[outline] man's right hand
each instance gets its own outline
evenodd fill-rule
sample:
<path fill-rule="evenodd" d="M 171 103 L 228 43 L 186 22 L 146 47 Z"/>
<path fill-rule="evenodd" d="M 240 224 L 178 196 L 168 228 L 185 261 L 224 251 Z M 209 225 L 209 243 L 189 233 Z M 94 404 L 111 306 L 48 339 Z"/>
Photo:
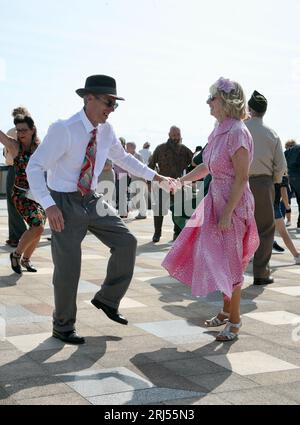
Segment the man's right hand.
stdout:
<path fill-rule="evenodd" d="M 52 206 L 46 209 L 46 214 L 48 218 L 51 230 L 53 230 L 57 232 L 60 232 L 64 230 L 64 219 L 61 210 L 55 205 Z"/>

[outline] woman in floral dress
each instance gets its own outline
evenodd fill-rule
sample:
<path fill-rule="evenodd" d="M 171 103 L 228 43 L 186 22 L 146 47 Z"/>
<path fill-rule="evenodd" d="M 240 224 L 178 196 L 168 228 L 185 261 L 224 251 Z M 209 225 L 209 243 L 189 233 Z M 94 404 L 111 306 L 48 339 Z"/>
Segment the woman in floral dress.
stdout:
<path fill-rule="evenodd" d="M 224 303 L 223 310 L 215 317 L 206 321 L 207 326 L 218 326 L 226 324 L 225 329 L 218 334 L 217 340 L 226 341 L 235 339 L 241 326 L 240 313 L 240 306 L 241 288 L 243 281 L 243 273 L 259 244 L 259 240 L 254 215 L 254 199 L 249 187 L 248 179 L 249 169 L 253 156 L 253 140 L 243 121 L 246 117 L 246 100 L 243 90 L 239 84 L 221 77 L 210 89 L 210 96 L 207 101 L 213 116 L 217 119 L 218 124 L 210 136 L 203 157 L 203 163 L 185 176 L 180 178 L 180 183 L 195 181 L 211 173 L 212 179 L 207 196 L 201 202 L 172 247 L 162 264 L 172 276 L 187 285 L 191 286 L 193 295 L 198 296 L 205 296 L 209 293 L 219 290 L 223 293 Z"/>
<path fill-rule="evenodd" d="M 25 231 L 21 238 L 15 251 L 10 254 L 11 266 L 16 273 L 22 274 L 22 267 L 26 268 L 30 273 L 38 271 L 32 265 L 30 259 L 34 251 L 37 246 L 44 229 L 44 225 L 46 220 L 46 214 L 42 207 L 36 202 L 29 198 L 28 191 L 29 187 L 25 170 L 30 157 L 37 147 L 39 143 L 36 128 L 34 122 L 30 116 L 18 115 L 14 119 L 17 135 L 17 141 L 0 131 L 0 142 L 9 150 L 13 157 L 16 176 L 12 196 L 13 201 L 18 211 L 30 228 Z"/>

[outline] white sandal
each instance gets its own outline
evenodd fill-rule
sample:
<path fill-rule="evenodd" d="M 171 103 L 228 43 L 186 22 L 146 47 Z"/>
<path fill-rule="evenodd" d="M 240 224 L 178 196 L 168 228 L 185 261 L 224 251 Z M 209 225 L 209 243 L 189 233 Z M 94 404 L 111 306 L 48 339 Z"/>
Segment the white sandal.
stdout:
<path fill-rule="evenodd" d="M 228 322 L 230 314 L 222 310 L 218 313 L 219 314 L 211 319 L 207 319 L 204 324 L 208 327 L 217 327 L 225 324 Z M 222 320 L 217 317 L 220 315 L 221 315 L 225 316 L 226 317 Z"/>
<path fill-rule="evenodd" d="M 238 337 L 238 333 L 231 332 L 231 330 L 229 329 L 233 328 L 240 329 L 242 325 L 242 321 L 236 324 L 232 323 L 229 321 L 228 321 L 224 329 L 217 335 L 216 340 L 219 341 L 225 342 L 227 341 L 231 341 L 237 338 Z"/>

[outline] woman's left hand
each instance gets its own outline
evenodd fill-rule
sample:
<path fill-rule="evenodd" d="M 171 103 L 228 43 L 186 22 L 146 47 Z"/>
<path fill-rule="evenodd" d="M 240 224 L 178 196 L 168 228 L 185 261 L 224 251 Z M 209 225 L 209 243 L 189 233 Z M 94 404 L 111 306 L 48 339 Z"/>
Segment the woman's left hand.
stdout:
<path fill-rule="evenodd" d="M 226 231 L 230 229 L 232 225 L 232 214 L 224 213 L 221 217 L 218 224 L 218 228 L 222 231 Z"/>

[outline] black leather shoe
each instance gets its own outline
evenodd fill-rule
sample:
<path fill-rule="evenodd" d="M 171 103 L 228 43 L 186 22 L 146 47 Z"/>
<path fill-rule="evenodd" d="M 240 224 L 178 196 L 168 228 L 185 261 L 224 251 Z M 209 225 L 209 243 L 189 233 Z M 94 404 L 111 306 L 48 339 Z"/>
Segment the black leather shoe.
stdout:
<path fill-rule="evenodd" d="M 161 235 L 155 233 L 153 236 L 152 241 L 155 243 L 159 242 L 160 240 Z"/>
<path fill-rule="evenodd" d="M 72 344 L 81 344 L 85 343 L 85 339 L 76 334 L 76 331 L 74 330 L 69 331 L 65 332 L 60 332 L 54 329 L 53 328 L 53 332 L 52 336 L 64 342 Z"/>
<path fill-rule="evenodd" d="M 37 272 L 37 269 L 34 267 L 33 266 L 29 260 L 23 260 L 22 258 L 21 262 L 21 266 L 25 268 L 29 272 Z"/>
<path fill-rule="evenodd" d="M 14 272 L 18 274 L 22 274 L 22 270 L 20 264 L 20 256 L 15 256 L 14 253 L 10 253 L 10 255 L 11 267 Z"/>
<path fill-rule="evenodd" d="M 267 278 L 254 278 L 253 284 L 256 285 L 263 285 L 272 284 L 274 281 L 274 279 L 269 277 Z"/>
<path fill-rule="evenodd" d="M 8 239 L 7 241 L 6 239 L 6 244 L 14 248 L 16 248 L 18 245 L 19 241 L 15 240 Z"/>
<path fill-rule="evenodd" d="M 284 252 L 285 250 L 284 248 L 279 245 L 275 240 L 273 243 L 273 250 L 277 251 L 278 252 Z"/>
<path fill-rule="evenodd" d="M 147 216 L 146 215 L 144 216 L 140 214 L 138 214 L 135 218 L 136 220 L 147 219 Z"/>
<path fill-rule="evenodd" d="M 106 305 L 103 303 L 95 299 L 92 299 L 91 302 L 97 309 L 102 309 L 102 310 L 106 315 L 106 316 L 112 320 L 124 325 L 126 325 L 128 324 L 128 320 L 118 312 L 118 310 Z"/>

